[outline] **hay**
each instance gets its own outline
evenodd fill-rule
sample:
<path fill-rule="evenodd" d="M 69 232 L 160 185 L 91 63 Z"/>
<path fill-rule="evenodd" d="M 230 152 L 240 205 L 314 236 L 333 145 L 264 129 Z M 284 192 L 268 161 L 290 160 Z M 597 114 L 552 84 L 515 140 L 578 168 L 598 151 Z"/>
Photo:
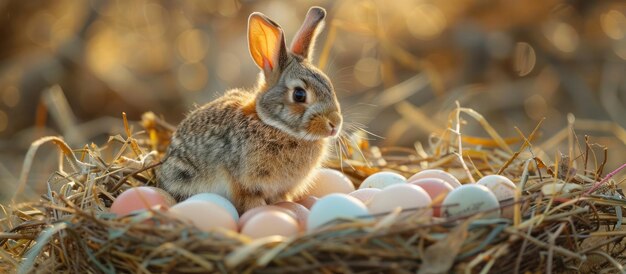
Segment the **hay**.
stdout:
<path fill-rule="evenodd" d="M 173 128 L 149 112 L 143 118 L 144 132 L 135 134 L 125 121 L 126 136 L 113 136 L 103 148 L 92 145 L 73 152 L 60 138 L 48 137 L 35 142 L 27 155 L 18 191 L 24 187 L 31 163 L 36 160 L 36 149 L 49 141 L 59 146 L 65 160 L 47 182 L 48 190 L 39 202 L 14 203 L 2 207 L 5 216 L 0 223 L 5 230 L 0 235 L 0 270 L 4 272 L 141 272 L 256 272 L 260 273 L 295 272 L 373 272 L 463 273 L 586 272 L 624 273 L 626 232 L 622 225 L 626 203 L 613 178 L 620 168 L 604 176 L 603 161 L 598 161 L 594 146 L 586 139 L 583 148 L 571 144 L 569 154 L 556 156 L 552 165 L 537 157 L 543 151 L 532 145 L 540 125 L 528 136 L 521 134 L 516 138 L 503 138 L 475 111 L 459 107 L 451 113 L 447 129 L 434 135 L 427 148 L 418 143 L 414 148 L 372 147 L 359 135 L 343 139 L 338 150 L 341 156 L 328 163 L 330 167 L 342 170 L 356 182 L 379 170 L 393 170 L 407 176 L 426 168 L 446 169 L 466 184 L 488 174 L 502 174 L 512 179 L 518 186 L 516 198 L 503 204 L 503 210 L 512 212 L 512 218 L 481 220 L 480 214 L 453 219 L 422 220 L 418 209 L 408 218 L 399 216 L 399 210 L 378 216 L 375 221 L 337 222 L 317 232 L 290 238 L 276 236 L 253 240 L 233 232 L 217 230 L 207 234 L 173 219 L 159 209 L 117 219 L 107 209 L 118 194 L 129 187 L 141 185 L 156 186 L 153 171 L 167 145 Z M 461 136 L 461 113 L 476 120 L 492 138 Z M 104 152 L 113 154 L 111 161 L 102 156 Z M 516 151 L 510 147 L 517 142 L 521 143 Z M 571 188 L 572 192 L 560 191 L 563 186 Z M 413 111 L 405 106 L 402 111 L 407 114 Z"/>

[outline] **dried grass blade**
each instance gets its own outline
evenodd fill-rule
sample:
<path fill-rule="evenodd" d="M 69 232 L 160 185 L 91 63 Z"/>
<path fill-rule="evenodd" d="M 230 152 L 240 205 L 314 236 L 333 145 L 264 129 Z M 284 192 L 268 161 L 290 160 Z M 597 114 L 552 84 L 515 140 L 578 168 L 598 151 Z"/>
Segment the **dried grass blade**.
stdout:
<path fill-rule="evenodd" d="M 67 228 L 68 224 L 64 222 L 60 222 L 49 227 L 43 230 L 40 236 L 37 238 L 36 243 L 33 247 L 29 249 L 24 259 L 18 269 L 18 274 L 25 274 L 30 272 L 35 264 L 38 256 L 54 235 L 55 234 Z"/>
<path fill-rule="evenodd" d="M 428 247 L 423 253 L 422 259 L 423 263 L 417 274 L 444 273 L 449 272 L 453 265 L 455 259 L 468 235 L 468 228 L 472 219 L 469 219 L 453 229 L 446 238 Z"/>
<path fill-rule="evenodd" d="M 242 245 L 238 248 L 234 250 L 229 254 L 225 258 L 225 263 L 227 267 L 232 268 L 236 267 L 246 260 L 251 256 L 255 255 L 257 251 L 264 246 L 270 244 L 283 243 L 288 239 L 282 236 L 271 236 L 258 239 L 246 244 Z"/>
<path fill-rule="evenodd" d="M 459 111 L 463 112 L 467 114 L 476 120 L 503 150 L 510 154 L 514 153 L 505 141 L 500 135 L 481 114 L 472 109 L 468 108 L 459 108 Z"/>
<path fill-rule="evenodd" d="M 79 162 L 74 153 L 67 143 L 64 142 L 61 138 L 54 136 L 47 136 L 39 139 L 33 142 L 30 147 L 26 154 L 22 169 L 16 190 L 12 198 L 11 203 L 14 204 L 19 194 L 21 194 L 26 185 L 28 176 L 35 158 L 36 153 L 41 145 L 50 142 L 54 143 L 68 159 L 74 170 L 74 172 L 81 172 L 80 166 L 86 164 Z"/>

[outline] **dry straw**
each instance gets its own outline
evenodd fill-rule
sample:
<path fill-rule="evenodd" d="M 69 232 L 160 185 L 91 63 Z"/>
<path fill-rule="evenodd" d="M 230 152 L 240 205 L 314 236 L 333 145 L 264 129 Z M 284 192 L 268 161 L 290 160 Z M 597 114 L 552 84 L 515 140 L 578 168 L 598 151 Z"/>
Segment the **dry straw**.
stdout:
<path fill-rule="evenodd" d="M 503 138 L 475 110 L 458 107 L 450 114 L 447 129 L 434 135 L 428 146 L 416 145 L 414 149 L 389 147 L 385 148 L 370 147 L 359 135 L 342 140 L 338 157 L 327 165 L 342 170 L 357 182 L 379 170 L 392 170 L 407 175 L 428 168 L 438 168 L 453 173 L 464 183 L 471 183 L 488 174 L 502 174 L 512 179 L 519 186 L 514 199 L 504 203 L 502 210 L 512 212 L 511 218 L 480 220 L 480 214 L 453 219 L 422 220 L 419 208 L 408 218 L 399 218 L 399 210 L 377 217 L 375 221 L 340 221 L 314 233 L 287 238 L 277 236 L 254 240 L 230 231 L 203 232 L 169 217 L 166 212 L 157 209 L 132 216 L 116 219 L 107 209 L 118 194 L 132 186 L 156 184 L 153 170 L 167 145 L 173 128 L 149 112 L 142 118 L 145 131 L 135 134 L 125 121 L 126 136 L 113 136 L 103 148 L 92 145 L 73 151 L 60 138 L 50 137 L 36 141 L 28 152 L 16 196 L 24 187 L 31 164 L 36 160 L 36 150 L 45 143 L 53 143 L 59 147 L 63 159 L 57 171 L 47 181 L 47 191 L 39 202 L 14 202 L 2 208 L 4 216 L 0 223 L 5 230 L 0 235 L 0 271 L 21 273 L 36 272 L 112 273 L 117 272 L 222 272 L 226 273 L 341 272 L 377 273 L 381 272 L 442 273 L 454 272 L 465 273 L 585 272 L 624 273 L 626 232 L 622 225 L 626 201 L 618 189 L 619 182 L 612 178 L 621 169 L 605 174 L 603 161 L 587 138 L 581 146 L 572 141 L 567 155 L 557 155 L 552 164 L 535 155 L 547 155 L 538 147 L 532 145 L 540 126 L 527 136 L 521 133 L 518 138 Z M 491 138 L 480 138 L 462 135 L 463 116 L 475 119 Z M 398 110 L 404 115 L 416 111 L 411 105 L 400 104 Z M 573 118 L 564 138 L 574 141 Z M 105 152 L 114 155 L 106 160 Z"/>

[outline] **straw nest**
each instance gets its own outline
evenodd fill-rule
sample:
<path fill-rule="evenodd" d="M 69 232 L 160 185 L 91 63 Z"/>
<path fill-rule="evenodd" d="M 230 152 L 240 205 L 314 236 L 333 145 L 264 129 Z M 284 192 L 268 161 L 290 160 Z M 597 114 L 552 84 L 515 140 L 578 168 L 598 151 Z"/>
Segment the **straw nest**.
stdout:
<path fill-rule="evenodd" d="M 14 203 L 2 207 L 5 215 L 0 224 L 6 229 L 0 236 L 0 271 L 35 272 L 219 272 L 237 273 L 244 272 L 274 273 L 279 272 L 395 272 L 439 273 L 458 272 L 470 273 L 579 272 L 623 273 L 626 260 L 626 231 L 622 225 L 626 201 L 612 178 L 619 170 L 604 175 L 602 157 L 594 153 L 599 149 L 585 140 L 579 147 L 572 141 L 568 155 L 558 155 L 549 164 L 541 148 L 531 146 L 538 129 L 526 136 L 520 132 L 520 138 L 503 139 L 476 111 L 459 107 L 450 114 L 448 130 L 432 137 L 427 146 L 417 145 L 413 148 L 371 148 L 358 134 L 344 142 L 338 158 L 327 163 L 330 167 L 341 169 L 358 184 L 368 175 L 381 170 L 392 170 L 408 176 L 422 169 L 433 168 L 443 169 L 457 176 L 462 183 L 470 183 L 487 174 L 503 174 L 519 185 L 515 199 L 504 203 L 503 210 L 511 213 L 511 218 L 479 220 L 480 214 L 454 219 L 421 220 L 417 213 L 407 218 L 395 211 L 369 222 L 356 220 L 336 222 L 316 232 L 292 238 L 272 237 L 254 240 L 229 231 L 203 232 L 169 217 L 165 211 L 155 210 L 116 219 L 107 209 L 118 194 L 131 186 L 156 184 L 153 171 L 168 143 L 173 128 L 151 113 L 144 115 L 142 123 L 145 130 L 135 134 L 125 122 L 126 136 L 113 136 L 103 148 L 92 145 L 73 151 L 60 138 L 48 137 L 34 143 L 28 152 L 17 193 L 21 191 L 38 147 L 50 141 L 59 147 L 64 160 L 47 182 L 47 191 L 39 202 Z M 491 138 L 468 137 L 461 134 L 462 114 L 479 122 Z"/>

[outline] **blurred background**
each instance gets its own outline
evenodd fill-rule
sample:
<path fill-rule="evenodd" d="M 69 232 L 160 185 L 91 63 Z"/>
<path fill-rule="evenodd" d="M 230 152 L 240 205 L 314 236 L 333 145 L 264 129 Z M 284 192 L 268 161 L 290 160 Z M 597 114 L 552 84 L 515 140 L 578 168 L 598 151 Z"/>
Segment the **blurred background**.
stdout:
<path fill-rule="evenodd" d="M 519 137 L 515 125 L 527 135 L 545 116 L 536 145 L 546 145 L 554 156 L 556 150 L 568 151 L 561 145 L 569 112 L 576 116 L 576 130 L 579 136 L 591 135 L 591 141 L 609 147 L 609 162 L 605 170 L 610 171 L 626 161 L 626 1 L 485 0 L 325 1 L 244 1 L 222 0 L 174 1 L 99 1 L 95 0 L 0 1 L 0 202 L 12 196 L 25 153 L 32 141 L 47 135 L 61 135 L 75 149 L 90 143 L 103 144 L 110 135 L 122 133 L 121 113 L 126 112 L 130 121 L 139 121 L 143 112 L 152 111 L 175 126 L 195 104 L 204 104 L 230 88 L 254 86 L 258 71 L 247 51 L 246 25 L 248 15 L 254 11 L 263 12 L 283 27 L 289 43 L 311 5 L 320 5 L 328 10 L 327 25 L 318 40 L 314 62 L 332 78 L 348 124 L 363 127 L 380 137 L 371 136 L 374 144 L 385 146 L 410 146 L 447 127 L 448 114 L 459 104 L 480 112 L 503 137 Z M 40 151 L 30 178 L 31 187 L 45 188 L 45 180 L 59 163 L 55 147 L 49 145 Z M 468 119 L 463 135 L 487 136 L 475 121 Z"/>

